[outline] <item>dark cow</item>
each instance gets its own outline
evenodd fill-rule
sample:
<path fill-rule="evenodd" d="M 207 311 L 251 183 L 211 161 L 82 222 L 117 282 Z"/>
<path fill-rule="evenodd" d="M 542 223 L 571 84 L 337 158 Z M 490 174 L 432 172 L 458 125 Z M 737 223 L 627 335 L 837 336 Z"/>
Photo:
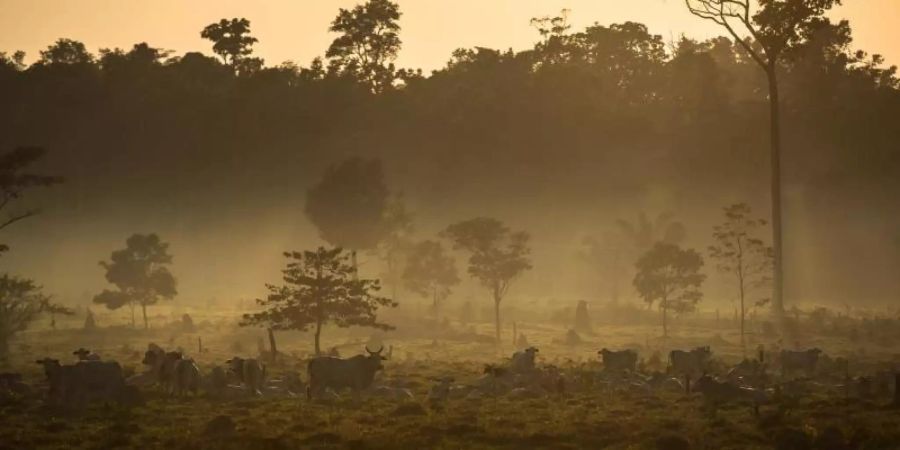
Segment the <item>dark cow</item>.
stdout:
<path fill-rule="evenodd" d="M 686 374 L 697 375 L 705 373 L 708 369 L 709 361 L 711 357 L 711 351 L 709 346 L 697 347 L 690 351 L 672 350 L 669 355 L 670 371 L 677 374 Z"/>
<path fill-rule="evenodd" d="M 336 391 L 347 387 L 358 392 L 371 386 L 376 372 L 383 369 L 382 361 L 387 359 L 381 355 L 383 346 L 376 351 L 371 351 L 366 347 L 367 355 L 359 355 L 346 359 L 341 359 L 327 356 L 315 357 L 308 364 L 309 384 L 307 388 L 307 398 L 311 399 L 314 394 L 318 395 L 328 387 Z"/>
<path fill-rule="evenodd" d="M 618 371 L 616 372 L 629 371 L 634 372 L 636 367 L 638 354 L 633 350 L 612 351 L 604 348 L 597 352 L 601 356 L 605 371 Z"/>
<path fill-rule="evenodd" d="M 95 399 L 122 402 L 124 395 L 132 393 L 126 387 L 121 367 L 116 361 L 80 361 L 73 365 L 61 365 L 58 360 L 46 358 L 35 362 L 43 366 L 49 383 L 48 399 L 51 403 L 68 406 L 81 406 Z"/>
<path fill-rule="evenodd" d="M 782 350 L 780 354 L 780 359 L 782 375 L 787 375 L 798 371 L 803 372 L 806 376 L 811 376 L 815 371 L 819 356 L 823 352 L 817 348 L 814 348 L 801 351 Z"/>
<path fill-rule="evenodd" d="M 749 385 L 758 386 L 763 385 L 767 382 L 766 365 L 757 359 L 745 359 L 730 369 L 727 374 L 727 380 L 743 385 Z"/>
<path fill-rule="evenodd" d="M 534 347 L 529 347 L 527 348 L 516 352 L 512 355 L 510 369 L 514 373 L 527 373 L 535 370 L 535 363 L 536 355 L 539 350 Z"/>
<path fill-rule="evenodd" d="M 244 385 L 251 394 L 261 394 L 264 385 L 266 373 L 266 367 L 256 359 L 247 359 L 235 357 L 230 360 L 226 361 L 231 371 L 242 385 Z"/>
<path fill-rule="evenodd" d="M 694 390 L 700 393 L 711 403 L 715 405 L 739 401 L 744 401 L 753 403 L 754 411 L 757 415 L 759 405 L 768 402 L 767 394 L 761 390 L 739 386 L 729 381 L 719 381 L 708 375 L 702 375 L 696 382 L 694 386 Z"/>

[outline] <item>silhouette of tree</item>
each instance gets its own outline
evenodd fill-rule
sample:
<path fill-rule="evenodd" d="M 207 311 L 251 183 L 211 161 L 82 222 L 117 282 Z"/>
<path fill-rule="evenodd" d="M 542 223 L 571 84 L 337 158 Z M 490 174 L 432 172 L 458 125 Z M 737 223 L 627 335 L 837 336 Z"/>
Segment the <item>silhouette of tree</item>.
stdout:
<path fill-rule="evenodd" d="M 391 325 L 378 322 L 376 314 L 380 308 L 397 307 L 396 303 L 387 298 L 378 296 L 380 285 L 378 280 L 357 278 L 355 269 L 349 262 L 351 255 L 340 248 L 327 249 L 320 246 L 316 251 L 288 252 L 284 254 L 289 261 L 283 271 L 285 286 L 267 285 L 269 293 L 266 299 L 257 299 L 257 303 L 266 308 L 262 312 L 244 315 L 242 326 L 263 325 L 274 330 L 296 330 L 305 331 L 314 326 L 314 346 L 317 355 L 321 353 L 320 338 L 323 325 L 330 323 L 342 328 L 353 326 L 369 327 L 384 330 L 394 329 Z"/>
<path fill-rule="evenodd" d="M 532 267 L 528 256 L 530 252 L 528 245 L 529 235 L 523 231 L 513 232 L 500 221 L 492 218 L 481 217 L 450 225 L 440 235 L 452 242 L 455 249 L 470 253 L 468 272 L 485 287 L 490 289 L 495 308 L 496 342 L 499 343 L 501 330 L 500 304 L 514 279 Z"/>
<path fill-rule="evenodd" d="M 65 65 L 88 65 L 94 63 L 94 57 L 86 48 L 82 42 L 64 38 L 60 38 L 53 45 L 49 46 L 46 50 L 40 51 L 40 58 L 36 64 L 44 66 Z"/>
<path fill-rule="evenodd" d="M 781 140 L 780 96 L 778 81 L 779 64 L 784 55 L 802 44 L 808 36 L 807 31 L 824 20 L 824 14 L 835 5 L 840 5 L 841 0 L 760 0 L 757 11 L 752 13 L 752 2 L 748 0 L 685 0 L 689 11 L 696 16 L 713 22 L 723 27 L 765 73 L 768 84 L 770 121 L 771 184 L 773 241 L 774 245 L 774 275 L 772 305 L 776 315 L 781 318 L 784 312 L 783 295 L 783 258 L 782 253 Z M 746 40 L 738 34 L 737 27 L 743 27 L 753 38 Z"/>
<path fill-rule="evenodd" d="M 399 18 L 401 14 L 397 4 L 389 0 L 368 0 L 365 4 L 359 5 L 350 10 L 341 8 L 328 31 L 341 34 L 332 42 L 326 53 L 326 57 L 332 60 L 333 69 L 356 76 L 375 92 L 380 92 L 392 86 L 396 79 L 397 72 L 393 63 L 401 47 Z"/>
<path fill-rule="evenodd" d="M 579 259 L 591 269 L 589 277 L 593 279 L 599 279 L 600 283 L 607 286 L 609 298 L 614 302 L 618 302 L 621 294 L 621 281 L 626 272 L 625 262 L 627 250 L 624 246 L 620 237 L 613 233 L 605 233 L 600 240 L 590 236 L 583 239 L 577 255 Z"/>
<path fill-rule="evenodd" d="M 745 341 L 745 318 L 747 310 L 745 299 L 747 291 L 764 286 L 771 281 L 772 257 L 772 248 L 765 245 L 761 239 L 755 237 L 757 230 L 766 225 L 765 220 L 751 218 L 751 209 L 747 204 L 739 203 L 724 208 L 725 222 L 713 228 L 713 234 L 716 244 L 709 247 L 709 256 L 717 261 L 717 268 L 722 272 L 734 276 L 737 281 L 740 305 L 740 328 L 742 349 L 746 350 Z"/>
<path fill-rule="evenodd" d="M 202 30 L 201 37 L 213 42 L 213 51 L 222 58 L 224 64 L 230 65 L 237 73 L 246 74 L 256 72 L 262 67 L 263 61 L 258 58 L 250 58 L 252 47 L 259 40 L 250 35 L 250 21 L 244 18 L 223 19 L 218 22 L 209 25 Z"/>
<path fill-rule="evenodd" d="M 168 252 L 169 243 L 163 243 L 156 234 L 134 234 L 126 240 L 126 248 L 112 252 L 109 262 L 99 262 L 106 271 L 106 281 L 116 286 L 118 290 L 105 290 L 93 298 L 93 302 L 114 310 L 126 305 L 131 306 L 132 326 L 135 326 L 134 309 L 140 304 L 145 329 L 149 328 L 146 307 L 157 303 L 161 299 L 172 299 L 177 295 L 176 280 L 167 267 L 172 261 L 172 257 Z"/>
<path fill-rule="evenodd" d="M 356 251 L 374 249 L 385 237 L 388 231 L 384 221 L 388 200 L 388 190 L 385 184 L 383 171 L 380 161 L 376 159 L 368 160 L 357 158 L 351 158 L 328 168 L 320 182 L 308 190 L 305 211 L 307 216 L 318 229 L 322 239 L 334 246 L 350 249 L 354 269 L 358 268 Z"/>
<path fill-rule="evenodd" d="M 23 195 L 26 190 L 35 187 L 46 187 L 61 183 L 62 177 L 43 175 L 27 172 L 26 169 L 41 159 L 46 153 L 44 149 L 36 147 L 18 147 L 10 151 L 0 154 L 0 212 L 6 213 Z M 10 212 L 0 223 L 0 230 L 20 221 L 38 214 L 41 210 L 35 209 L 26 209 Z M 0 255 L 9 249 L 8 245 L 0 244 Z"/>
<path fill-rule="evenodd" d="M 460 283 L 454 259 L 446 254 L 442 245 L 437 241 L 426 240 L 417 243 L 411 248 L 403 274 L 403 279 L 408 289 L 425 298 L 431 298 L 433 312 L 436 319 L 439 313 L 441 303 L 448 298 L 452 291 L 452 287 Z"/>
<path fill-rule="evenodd" d="M 668 314 L 670 310 L 680 314 L 691 311 L 702 297 L 701 285 L 706 276 L 699 272 L 704 263 L 700 254 L 690 249 L 685 250 L 674 244 L 657 243 L 636 262 L 637 271 L 633 283 L 639 294 L 650 307 L 656 302 L 662 314 L 663 337 L 668 337 Z"/>
<path fill-rule="evenodd" d="M 51 305 L 49 296 L 43 294 L 40 287 L 30 280 L 4 274 L 0 274 L 0 361 L 5 361 L 9 354 L 9 344 L 17 334 L 27 329 L 28 325 L 38 318 L 41 313 L 46 311 L 50 308 L 57 308 L 57 305 Z"/>
<path fill-rule="evenodd" d="M 658 242 L 673 244 L 680 244 L 686 238 L 686 227 L 680 222 L 674 220 L 674 214 L 670 212 L 664 212 L 660 214 L 651 222 L 644 212 L 640 212 L 636 222 L 632 223 L 621 219 L 617 220 L 616 223 L 624 237 L 630 242 L 635 250 L 640 254 L 645 252 Z"/>
<path fill-rule="evenodd" d="M 391 287 L 391 299 L 397 303 L 398 297 L 398 292 L 401 286 L 406 257 L 412 246 L 413 220 L 412 214 L 407 210 L 401 196 L 395 196 L 388 200 L 385 208 L 383 222 L 385 230 L 385 235 L 376 248 L 385 265 L 386 271 L 383 277 Z"/>

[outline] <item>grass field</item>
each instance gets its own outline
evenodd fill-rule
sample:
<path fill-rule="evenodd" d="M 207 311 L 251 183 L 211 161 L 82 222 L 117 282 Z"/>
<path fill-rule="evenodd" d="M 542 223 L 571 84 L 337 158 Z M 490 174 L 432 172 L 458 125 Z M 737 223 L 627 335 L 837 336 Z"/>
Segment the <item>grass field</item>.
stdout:
<path fill-rule="evenodd" d="M 900 410 L 889 407 L 890 398 L 863 399 L 845 396 L 837 389 L 818 389 L 809 394 L 763 406 L 757 418 L 748 404 L 709 405 L 700 395 L 570 383 L 565 391 L 522 397 L 505 394 L 450 399 L 435 408 L 426 399 L 434 378 L 452 376 L 459 385 L 473 384 L 481 375 L 484 363 L 504 361 L 514 349 L 509 346 L 385 336 L 385 342 L 393 346 L 393 357 L 376 380 L 376 385 L 404 386 L 414 393 L 414 401 L 345 393 L 338 399 L 307 401 L 305 397 L 250 397 L 215 399 L 204 394 L 174 399 L 153 388 L 144 391 L 146 404 L 130 409 L 97 403 L 82 411 L 59 411 L 44 405 L 39 396 L 43 376 L 34 357 L 51 356 L 70 361 L 72 349 L 84 346 L 120 363 L 129 371 L 141 371 L 140 358 L 149 341 L 171 348 L 182 347 L 205 372 L 236 354 L 255 355 L 260 331 L 215 324 L 214 320 L 189 333 L 164 328 L 138 332 L 126 329 L 38 331 L 25 334 L 11 364 L 36 391 L 34 396 L 5 398 L 0 409 L 0 449 L 53 448 L 399 448 L 646 448 L 650 449 L 797 448 L 900 448 Z M 716 356 L 726 365 L 741 359 L 737 336 L 731 329 L 681 327 L 669 340 L 659 340 L 653 327 L 601 327 L 576 347 L 553 342 L 565 333 L 564 328 L 519 324 L 519 329 L 540 350 L 539 365 L 555 364 L 568 374 L 599 371 L 596 352 L 600 347 L 637 348 L 644 359 L 654 352 L 703 344 L 711 345 Z M 304 373 L 304 359 L 311 351 L 308 334 L 278 334 L 282 360 L 270 366 L 270 378 L 288 370 Z M 894 349 L 868 346 L 864 356 L 851 344 L 806 335 L 803 344 L 820 346 L 831 354 L 854 358 L 856 366 L 894 360 Z M 366 336 L 334 331 L 329 337 L 347 356 L 362 351 Z M 492 329 L 486 324 L 476 326 L 477 333 L 490 335 Z M 206 351 L 197 354 L 197 337 L 202 337 Z"/>

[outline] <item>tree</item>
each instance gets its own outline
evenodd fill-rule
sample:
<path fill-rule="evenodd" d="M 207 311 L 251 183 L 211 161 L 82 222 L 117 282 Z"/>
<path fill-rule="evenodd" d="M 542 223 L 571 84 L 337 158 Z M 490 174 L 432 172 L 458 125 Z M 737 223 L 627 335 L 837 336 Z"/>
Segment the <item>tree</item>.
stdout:
<path fill-rule="evenodd" d="M 44 149 L 36 147 L 18 147 L 10 151 L 0 154 L 0 212 L 4 212 L 23 196 L 25 190 L 35 187 L 46 187 L 61 183 L 63 178 L 53 176 L 43 175 L 27 172 L 26 168 L 41 159 L 45 153 Z M 0 220 L 0 230 L 22 220 L 33 216 L 39 213 L 39 209 L 25 209 L 9 213 L 6 218 Z M 9 249 L 7 245 L 0 244 L 0 253 L 5 252 Z"/>
<path fill-rule="evenodd" d="M 315 251 L 289 252 L 283 253 L 289 261 L 282 271 L 285 285 L 267 285 L 269 293 L 266 299 L 256 299 L 259 305 L 265 307 L 264 311 L 252 314 L 245 314 L 241 326 L 263 325 L 273 330 L 296 330 L 305 331 L 314 327 L 314 346 L 317 355 L 321 353 L 320 338 L 323 325 L 332 323 L 342 328 L 353 326 L 370 327 L 383 330 L 394 329 L 391 325 L 378 322 L 376 314 L 380 308 L 398 306 L 392 300 L 377 295 L 380 288 L 379 280 L 357 278 L 354 266 L 350 263 L 351 255 L 339 247 L 331 249 L 320 247 Z"/>
<path fill-rule="evenodd" d="M 623 263 L 623 244 L 621 239 L 611 233 L 604 233 L 601 241 L 589 236 L 582 239 L 582 246 L 577 253 L 578 259 L 591 268 L 590 278 L 608 287 L 609 299 L 618 303 L 621 291 L 621 280 L 627 269 Z"/>
<path fill-rule="evenodd" d="M 407 288 L 421 296 L 432 300 L 432 310 L 437 318 L 440 304 L 452 293 L 452 287 L 460 283 L 454 259 L 446 254 L 442 245 L 437 241 L 426 240 L 416 244 L 412 247 L 402 276 Z"/>
<path fill-rule="evenodd" d="M 713 234 L 716 244 L 709 247 L 709 256 L 717 261 L 717 268 L 722 272 L 734 276 L 737 282 L 740 305 L 740 328 L 742 349 L 746 350 L 745 345 L 745 319 L 747 308 L 745 297 L 748 291 L 768 284 L 771 280 L 772 248 L 765 245 L 761 239 L 755 237 L 756 231 L 766 225 L 765 219 L 751 219 L 751 209 L 747 204 L 739 203 L 724 208 L 725 222 L 714 227 Z"/>
<path fill-rule="evenodd" d="M 88 52 L 84 44 L 81 42 L 70 39 L 60 38 L 53 45 L 49 46 L 46 50 L 40 51 L 40 58 L 37 63 L 39 66 L 70 65 L 85 65 L 93 63 L 95 57 Z"/>
<path fill-rule="evenodd" d="M 532 267 L 528 256 L 530 252 L 528 245 L 529 235 L 523 231 L 513 232 L 500 221 L 492 218 L 480 217 L 451 225 L 442 232 L 442 236 L 453 242 L 454 249 L 466 251 L 470 254 L 468 272 L 491 292 L 495 308 L 496 342 L 500 342 L 501 323 L 500 316 L 500 304 L 514 279 Z"/>
<path fill-rule="evenodd" d="M 114 310 L 126 305 L 131 308 L 132 326 L 134 326 L 134 308 L 140 304 L 145 329 L 149 328 L 146 310 L 147 306 L 154 305 L 161 299 L 171 300 L 177 295 L 176 280 L 167 267 L 172 263 L 172 257 L 168 252 L 169 243 L 163 243 L 157 235 L 151 234 L 134 234 L 126 240 L 126 248 L 112 252 L 110 261 L 99 262 L 106 271 L 106 280 L 117 287 L 117 290 L 105 290 L 94 297 L 93 302 Z"/>
<path fill-rule="evenodd" d="M 17 334 L 27 329 L 28 325 L 37 319 L 39 315 L 50 307 L 50 297 L 41 293 L 41 287 L 37 285 L 31 280 L 16 277 L 3 273 L 0 277 L 0 360 L 5 360 L 9 353 L 9 344 Z"/>
<path fill-rule="evenodd" d="M 336 165 L 329 167 L 320 182 L 308 190 L 305 208 L 306 214 L 319 231 L 322 238 L 332 246 L 350 249 L 353 267 L 358 268 L 356 251 L 374 249 L 385 237 L 387 228 L 384 221 L 389 192 L 385 184 L 381 161 L 374 159 L 350 158 Z"/>
<path fill-rule="evenodd" d="M 638 253 L 642 254 L 652 248 L 654 244 L 660 242 L 679 245 L 686 237 L 686 229 L 682 223 L 674 220 L 674 212 L 661 212 L 652 222 L 644 212 L 640 212 L 636 221 L 632 223 L 622 219 L 615 221 L 622 234 Z"/>
<path fill-rule="evenodd" d="M 780 96 L 778 82 L 778 71 L 781 60 L 790 50 L 802 44 L 805 39 L 808 30 L 821 22 L 825 13 L 835 5 L 840 5 L 842 0 L 758 0 L 758 11 L 751 13 L 752 2 L 748 0 L 685 0 L 688 10 L 697 17 L 711 21 L 725 28 L 733 38 L 765 73 L 768 86 L 770 146 L 772 217 L 772 227 L 774 247 L 774 265 L 772 307 L 777 317 L 783 317 L 784 311 L 783 296 L 781 162 L 781 137 Z M 746 40 L 739 35 L 736 26 L 742 26 L 750 35 L 751 39 Z"/>
<path fill-rule="evenodd" d="M 398 22 L 401 14 L 397 4 L 389 0 L 368 0 L 365 4 L 356 6 L 351 10 L 341 8 L 328 31 L 341 34 L 332 42 L 326 53 L 326 57 L 331 59 L 334 65 L 347 74 L 354 74 L 374 92 L 380 92 L 392 86 L 397 76 L 393 62 L 396 58 L 402 43 L 399 37 L 400 26 Z"/>
<path fill-rule="evenodd" d="M 413 232 L 413 219 L 412 214 L 408 212 L 400 196 L 396 196 L 388 200 L 384 212 L 383 223 L 385 234 L 376 248 L 385 265 L 386 271 L 383 277 L 391 287 L 391 299 L 396 302 L 398 298 L 398 292 L 402 282 L 405 261 L 412 245 L 410 236 Z"/>
<path fill-rule="evenodd" d="M 685 250 L 674 244 L 657 243 L 636 262 L 637 271 L 633 283 L 639 294 L 651 307 L 656 302 L 662 314 L 663 336 L 667 337 L 668 326 L 667 319 L 669 310 L 682 314 L 693 310 L 702 297 L 701 286 L 706 277 L 699 272 L 703 264 L 702 256 L 694 250 L 689 249 Z"/>
<path fill-rule="evenodd" d="M 209 25 L 202 30 L 201 37 L 213 42 L 213 51 L 222 58 L 224 64 L 229 65 L 238 73 L 253 72 L 261 67 L 263 61 L 256 58 L 248 58 L 252 53 L 252 46 L 259 41 L 250 35 L 250 21 L 244 18 L 233 18 L 229 20 L 223 18 L 218 22 Z"/>

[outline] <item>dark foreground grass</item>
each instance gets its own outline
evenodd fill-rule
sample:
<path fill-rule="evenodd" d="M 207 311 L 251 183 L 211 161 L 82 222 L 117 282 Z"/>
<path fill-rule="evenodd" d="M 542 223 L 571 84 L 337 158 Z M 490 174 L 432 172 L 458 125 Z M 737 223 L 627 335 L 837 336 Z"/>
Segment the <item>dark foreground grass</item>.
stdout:
<path fill-rule="evenodd" d="M 727 406 L 714 410 L 699 397 L 680 394 L 650 395 L 644 393 L 588 391 L 517 400 L 506 397 L 449 400 L 441 410 L 432 410 L 424 400 L 415 402 L 351 396 L 332 402 L 310 402 L 297 398 L 216 400 L 200 396 L 192 398 L 167 398 L 150 392 L 146 405 L 128 410 L 98 404 L 78 413 L 54 411 L 35 399 L 13 401 L 0 408 L 0 449 L 56 448 L 108 449 L 112 448 L 225 449 L 354 448 L 364 449 L 477 448 L 631 448 L 643 449 L 808 448 L 900 448 L 900 410 L 861 400 L 820 397 L 801 400 L 788 412 L 774 404 L 763 408 L 757 419 L 746 405 Z"/>

